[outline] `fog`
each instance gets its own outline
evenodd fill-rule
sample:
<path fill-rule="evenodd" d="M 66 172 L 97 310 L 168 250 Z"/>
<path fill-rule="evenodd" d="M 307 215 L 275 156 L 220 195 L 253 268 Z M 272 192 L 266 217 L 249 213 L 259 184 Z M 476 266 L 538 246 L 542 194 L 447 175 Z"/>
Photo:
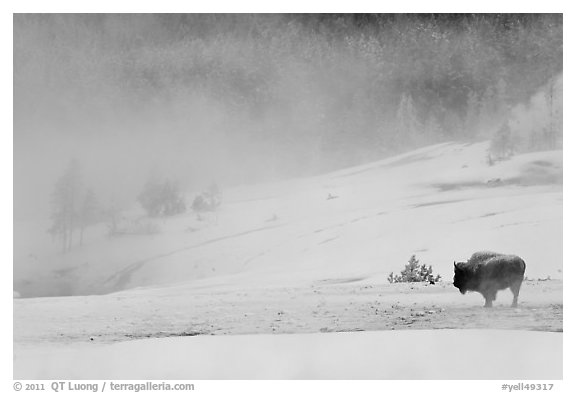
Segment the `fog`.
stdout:
<path fill-rule="evenodd" d="M 54 182 L 73 158 L 80 163 L 83 179 L 104 202 L 113 199 L 129 206 L 151 173 L 177 180 L 186 190 L 198 190 L 214 182 L 225 186 L 319 173 L 388 156 L 399 151 L 443 140 L 484 137 L 506 116 L 505 110 L 496 109 L 471 116 L 472 95 L 480 102 L 502 100 L 508 107 L 524 100 L 561 70 L 562 46 L 561 15 L 512 16 L 396 15 L 26 15 L 14 15 L 14 213 L 16 219 L 45 219 L 49 213 L 49 198 Z M 542 59 L 526 64 L 522 59 L 538 50 Z"/>
<path fill-rule="evenodd" d="M 196 33 L 200 28 L 182 36 L 170 28 L 171 22 L 180 20 L 178 16 L 106 15 L 16 15 L 14 21 L 15 89 L 14 130 L 16 217 L 46 217 L 51 186 L 72 158 L 80 162 L 84 178 L 103 199 L 118 198 L 125 204 L 135 197 L 148 175 L 155 173 L 175 179 L 188 189 L 199 189 L 209 183 L 237 184 L 303 174 L 320 169 L 321 163 L 316 162 L 318 141 L 311 131 L 324 115 L 318 109 L 305 106 L 325 98 L 306 91 L 312 76 L 298 74 L 297 63 L 280 65 L 287 74 L 270 77 L 271 88 L 283 89 L 275 98 L 278 102 L 266 102 L 266 93 L 249 84 L 266 83 L 258 80 L 267 65 L 249 57 L 253 44 L 249 37 L 237 37 L 225 31 L 229 28 L 236 31 L 235 23 L 248 22 L 249 17 L 218 17 L 222 26 L 207 39 Z M 210 18 L 197 16 L 190 24 Z M 210 70 L 205 67 L 222 67 L 222 72 Z M 300 102 L 304 92 L 310 102 Z M 277 17 L 264 18 L 274 24 Z M 248 95 L 262 95 L 253 99 Z"/>
<path fill-rule="evenodd" d="M 257 136 L 241 139 L 249 130 L 226 104 L 202 95 L 193 88 L 182 89 L 180 80 L 165 82 L 156 90 L 148 81 L 140 83 L 139 76 L 123 75 L 125 64 L 132 61 L 143 63 L 142 67 L 160 67 L 153 62 L 164 61 L 162 54 L 154 53 L 151 59 L 146 59 L 148 46 L 139 42 L 147 28 L 155 26 L 154 17 L 138 16 L 129 17 L 109 16 L 15 16 L 14 139 L 15 216 L 46 216 L 52 184 L 72 158 L 80 162 L 85 181 L 91 184 L 103 198 L 119 198 L 125 203 L 135 196 L 148 175 L 153 172 L 172 177 L 192 187 L 211 181 L 238 182 L 267 176 L 266 153 Z M 157 29 L 150 35 L 162 37 L 165 33 Z"/>
<path fill-rule="evenodd" d="M 353 378 L 458 378 L 547 378 L 561 375 L 561 343 L 563 327 L 563 14 L 15 14 L 13 18 L 13 150 L 13 356 L 17 378 L 200 378 L 343 378 L 340 368 Z M 516 352 L 535 340 L 547 351 L 531 350 L 515 368 L 492 367 L 497 373 L 462 362 L 464 372 L 453 368 L 453 355 L 444 351 L 458 339 L 476 342 L 483 352 L 473 348 L 477 365 L 491 363 L 494 352 L 487 342 Z M 262 362 L 251 368 L 237 368 L 243 352 Z M 414 373 L 414 354 L 437 367 Z M 352 350 L 364 363 L 332 355 L 333 350 Z M 215 355 L 193 359 L 196 352 Z M 466 270 L 457 261 L 476 267 Z"/>

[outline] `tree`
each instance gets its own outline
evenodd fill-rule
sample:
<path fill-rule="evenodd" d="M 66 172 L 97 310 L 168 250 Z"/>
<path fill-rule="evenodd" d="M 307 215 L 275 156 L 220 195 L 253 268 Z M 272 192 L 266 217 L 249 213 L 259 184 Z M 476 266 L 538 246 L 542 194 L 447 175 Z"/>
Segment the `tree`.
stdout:
<path fill-rule="evenodd" d="M 420 261 L 416 259 L 415 255 L 412 255 L 404 269 L 400 274 L 395 276 L 392 271 L 389 276 L 387 280 L 391 283 L 408 282 L 428 282 L 433 283 L 438 282 L 441 278 L 440 274 L 434 277 L 433 272 L 432 266 L 426 266 L 426 264 L 420 265 Z"/>
<path fill-rule="evenodd" d="M 497 111 L 497 100 L 495 88 L 490 84 L 484 91 L 481 97 L 479 102 L 478 121 L 482 128 L 489 128 L 493 126 L 496 119 L 495 115 Z"/>
<path fill-rule="evenodd" d="M 439 121 L 435 115 L 431 114 L 428 118 L 424 126 L 425 135 L 425 139 L 424 139 L 427 143 L 431 143 L 442 135 L 443 131 Z"/>
<path fill-rule="evenodd" d="M 494 159 L 499 160 L 504 160 L 510 158 L 514 153 L 514 146 L 511 129 L 508 123 L 509 122 L 505 122 L 494 135 L 491 141 L 490 148 L 490 155 L 494 157 Z"/>
<path fill-rule="evenodd" d="M 72 248 L 72 235 L 77 223 L 78 210 L 81 182 L 78 162 L 75 160 L 70 161 L 63 174 L 55 183 L 53 192 L 51 198 L 52 209 L 51 218 L 52 224 L 48 231 L 54 237 L 59 237 L 62 245 L 62 252 L 66 253 Z"/>
<path fill-rule="evenodd" d="M 92 189 L 87 189 L 80 209 L 79 220 L 80 235 L 79 240 L 79 245 L 83 244 L 84 231 L 87 225 L 93 224 L 97 221 L 98 209 L 98 205 L 95 194 Z"/>
<path fill-rule="evenodd" d="M 400 139 L 409 143 L 411 143 L 421 129 L 422 126 L 418 118 L 417 112 L 411 94 L 403 93 L 396 114 L 396 120 Z"/>
<path fill-rule="evenodd" d="M 476 135 L 477 128 L 479 124 L 479 119 L 481 108 L 481 102 L 478 95 L 475 91 L 471 90 L 468 94 L 467 101 L 467 105 L 465 119 L 465 136 L 472 136 Z"/>
<path fill-rule="evenodd" d="M 150 217 L 166 216 L 170 216 L 184 212 L 186 209 L 186 205 L 184 199 L 180 194 L 178 183 L 167 180 L 162 182 L 155 179 L 149 179 L 139 196 L 138 201 Z"/>
<path fill-rule="evenodd" d="M 162 186 L 157 179 L 150 178 L 146 183 L 143 188 L 143 189 L 138 197 L 138 201 L 150 217 L 155 217 L 159 215 L 161 211 L 162 205 Z"/>
<path fill-rule="evenodd" d="M 216 210 L 222 201 L 222 192 L 217 184 L 212 184 L 209 189 L 205 191 L 196 197 L 193 202 L 192 207 L 194 211 L 199 212 L 212 211 Z"/>
<path fill-rule="evenodd" d="M 118 233 L 119 222 L 121 218 L 120 214 L 121 212 L 120 208 L 114 198 L 111 198 L 107 208 L 104 209 L 103 212 L 104 219 L 106 220 L 108 231 L 108 236 L 111 237 L 117 235 Z"/>
<path fill-rule="evenodd" d="M 222 192 L 219 186 L 215 183 L 213 183 L 208 190 L 207 196 L 210 202 L 212 209 L 215 209 L 221 204 L 222 200 Z"/>
<path fill-rule="evenodd" d="M 555 87 L 556 81 L 552 80 L 547 88 L 545 97 L 549 120 L 543 131 L 543 140 L 544 148 L 549 149 L 554 149 L 558 147 L 558 140 L 561 144 L 562 128 L 561 122 L 562 116 L 561 112 L 562 106 L 560 103 L 559 108 L 557 103 L 558 99 L 556 89 Z"/>

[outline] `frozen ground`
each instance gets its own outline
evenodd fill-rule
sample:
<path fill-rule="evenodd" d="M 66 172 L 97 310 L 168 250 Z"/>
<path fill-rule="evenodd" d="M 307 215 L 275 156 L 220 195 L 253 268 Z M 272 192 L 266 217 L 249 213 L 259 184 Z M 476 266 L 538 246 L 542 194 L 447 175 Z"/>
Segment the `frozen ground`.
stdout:
<path fill-rule="evenodd" d="M 509 291 L 501 291 L 493 309 L 484 309 L 482 296 L 473 292 L 463 296 L 450 284 L 388 284 L 384 277 L 367 279 L 352 277 L 347 280 L 322 280 L 309 285 L 291 286 L 262 286 L 254 288 L 226 285 L 209 280 L 192 285 L 134 290 L 99 296 L 22 299 L 14 299 L 14 339 L 16 344 L 66 344 L 84 343 L 101 344 L 135 339 L 178 336 L 282 333 L 303 333 L 403 329 L 450 329 L 479 328 L 531 330 L 562 332 L 562 281 L 525 281 L 520 296 L 520 307 L 516 309 L 510 307 L 512 296 Z"/>
<path fill-rule="evenodd" d="M 554 379 L 561 378 L 562 339 L 562 284 L 559 280 L 525 282 L 521 294 L 520 308 L 509 308 L 512 295 L 502 291 L 494 308 L 485 310 L 480 294 L 462 295 L 448 284 L 387 284 L 377 280 L 323 280 L 311 286 L 242 288 L 207 282 L 193 286 L 132 290 L 103 296 L 21 299 L 15 299 L 14 348 L 15 378 L 30 379 L 80 378 L 120 378 L 251 379 L 280 378 L 377 379 Z"/>
<path fill-rule="evenodd" d="M 445 369 L 475 362 L 489 365 L 484 371 L 470 367 L 466 378 L 557 378 L 561 370 L 562 308 L 562 152 L 556 151 L 525 154 L 490 167 L 486 163 L 486 143 L 437 145 L 375 163 L 312 178 L 224 190 L 224 201 L 219 212 L 198 218 L 195 213 L 157 222 L 162 227 L 160 234 L 106 238 L 97 227 L 91 229 L 85 245 L 62 258 L 51 244 L 31 249 L 22 232 L 15 228 L 15 290 L 23 297 L 14 299 L 15 376 L 34 378 L 117 376 L 208 378 L 419 378 L 394 371 L 392 354 L 403 354 L 395 362 L 426 361 L 433 375 L 423 374 L 422 378 L 451 378 Z M 482 249 L 519 254 L 527 261 L 527 277 L 520 294 L 520 308 L 510 309 L 510 291 L 501 291 L 493 309 L 483 309 L 480 294 L 461 295 L 451 284 L 453 260 L 463 260 Z M 241 352 L 244 344 L 260 355 L 255 364 L 274 360 L 269 374 L 255 376 L 240 353 L 223 360 L 237 365 L 213 368 L 208 360 L 198 367 L 198 376 L 181 374 L 191 367 L 168 368 L 172 348 L 190 365 L 204 357 L 214 363 L 227 344 Z M 445 278 L 439 285 L 387 283 L 389 272 L 398 273 L 413 253 Z M 329 348 L 340 348 L 375 363 L 380 355 L 384 366 L 343 368 L 357 360 L 332 363 Z M 138 360 L 140 352 L 158 354 L 167 364 L 152 375 L 153 363 L 110 362 L 110 354 Z M 295 363 L 310 347 L 314 348 L 310 369 Z M 294 348 L 280 358 L 270 347 Z M 76 296 L 28 298 L 46 294 Z M 471 348 L 467 353 L 457 354 L 467 342 Z M 499 351 L 484 343 L 490 338 Z M 75 361 L 84 355 L 91 363 Z"/>

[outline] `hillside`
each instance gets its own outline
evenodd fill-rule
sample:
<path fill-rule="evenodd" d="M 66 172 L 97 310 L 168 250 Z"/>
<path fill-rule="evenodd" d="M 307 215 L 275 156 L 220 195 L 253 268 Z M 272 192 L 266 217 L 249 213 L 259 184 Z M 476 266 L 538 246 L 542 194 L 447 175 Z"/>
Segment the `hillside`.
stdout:
<path fill-rule="evenodd" d="M 512 381 L 563 378 L 563 13 L 271 14 L 13 14 L 13 172 L 13 205 L 13 377 L 20 379 L 103 379 L 102 390 L 120 390 L 111 379 L 394 379 L 398 380 L 503 379 L 501 390 L 540 389 L 540 384 L 513 386 Z M 475 275 L 457 265 L 478 251 L 513 254 L 478 268 Z M 487 294 L 486 287 L 506 284 L 502 276 L 519 256 L 526 264 L 525 275 L 496 294 Z M 471 382 L 473 392 L 495 388 Z M 15 382 L 13 388 L 44 388 Z M 493 265 L 498 272 L 485 274 Z"/>
<path fill-rule="evenodd" d="M 217 354 L 228 342 L 203 336 L 249 335 L 229 343 L 238 348 L 239 361 L 246 345 L 261 355 L 257 361 L 276 364 L 258 378 L 452 378 L 443 371 L 453 363 L 443 349 L 456 341 L 490 342 L 505 351 L 513 351 L 526 362 L 514 369 L 492 360 L 492 347 L 480 344 L 474 355 L 477 362 L 491 360 L 483 375 L 467 370 L 460 378 L 559 378 L 562 336 L 545 332 L 563 332 L 562 233 L 562 152 L 556 151 L 523 154 L 490 167 L 485 161 L 487 143 L 465 144 L 448 143 L 429 147 L 393 158 L 317 177 L 224 190 L 224 202 L 217 212 L 199 217 L 192 213 L 156 222 L 162 228 L 158 234 L 107 238 L 102 227 L 91 228 L 85 245 L 62 257 L 53 250 L 15 266 L 15 287 L 24 297 L 39 294 L 64 294 L 73 296 L 14 299 L 15 376 L 19 378 L 85 378 L 161 376 L 179 378 L 254 378 L 254 368 L 227 368 L 220 373 L 208 361 L 193 374 L 178 365 L 192 362 L 184 353 L 174 357 L 172 347 Z M 461 295 L 451 284 L 453 260 L 463 260 L 482 248 L 518 254 L 527 261 L 526 280 L 520 293 L 520 308 L 510 309 L 511 292 L 501 291 L 493 309 L 485 310 L 479 293 Z M 392 337 L 390 330 L 418 330 L 411 339 L 405 335 L 393 337 L 422 342 L 429 354 L 442 353 L 424 376 L 404 375 L 400 369 L 378 368 L 368 361 L 376 355 L 370 348 Z M 389 284 L 386 278 L 391 271 L 398 273 L 413 253 L 444 278 L 435 285 L 420 283 Z M 348 362 L 325 363 L 327 349 L 359 344 L 359 368 L 348 368 Z M 125 359 L 150 358 L 149 354 L 168 356 L 152 375 L 149 363 L 133 361 L 132 366 L 104 366 L 112 353 Z M 310 354 L 302 349 L 314 344 L 317 366 L 288 373 L 283 365 Z M 384 365 L 414 363 L 413 356 L 393 357 L 402 347 L 401 342 L 379 361 Z M 519 331 L 534 343 L 522 354 L 508 332 L 495 332 L 489 329 Z M 331 334 L 326 338 L 318 333 L 360 332 L 364 330 L 375 334 Z M 270 345 L 286 351 L 272 354 Z M 89 360 L 77 364 L 78 356 Z M 277 333 L 290 333 L 291 339 Z"/>
<path fill-rule="evenodd" d="M 452 260 L 464 260 L 474 251 L 488 249 L 518 254 L 527 261 L 527 276 L 532 278 L 561 277 L 562 259 L 562 152 L 558 151 L 523 154 L 492 166 L 486 164 L 486 143 L 464 144 L 448 143 L 429 147 L 389 159 L 317 177 L 228 189 L 224 191 L 224 202 L 217 212 L 199 216 L 192 212 L 178 217 L 155 221 L 161 232 L 151 235 L 131 235 L 108 238 L 103 227 L 92 227 L 85 245 L 64 256 L 59 254 L 55 245 L 46 245 L 39 253 L 26 244 L 15 246 L 15 288 L 23 296 L 106 293 L 136 287 L 187 282 L 210 278 L 233 281 L 248 280 L 251 285 L 279 279 L 282 283 L 381 275 L 398 272 L 413 254 L 448 280 L 451 276 Z M 16 227 L 16 238 L 32 239 L 20 235 Z"/>

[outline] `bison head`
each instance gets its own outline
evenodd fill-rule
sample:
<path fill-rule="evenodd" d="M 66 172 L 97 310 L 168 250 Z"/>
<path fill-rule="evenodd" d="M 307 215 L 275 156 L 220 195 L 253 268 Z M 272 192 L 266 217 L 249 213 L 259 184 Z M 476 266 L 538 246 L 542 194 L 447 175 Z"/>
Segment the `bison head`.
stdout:
<path fill-rule="evenodd" d="M 468 291 L 467 285 L 469 280 L 468 273 L 464 262 L 454 262 L 454 273 L 453 285 L 460 290 L 461 293 L 464 294 Z"/>

